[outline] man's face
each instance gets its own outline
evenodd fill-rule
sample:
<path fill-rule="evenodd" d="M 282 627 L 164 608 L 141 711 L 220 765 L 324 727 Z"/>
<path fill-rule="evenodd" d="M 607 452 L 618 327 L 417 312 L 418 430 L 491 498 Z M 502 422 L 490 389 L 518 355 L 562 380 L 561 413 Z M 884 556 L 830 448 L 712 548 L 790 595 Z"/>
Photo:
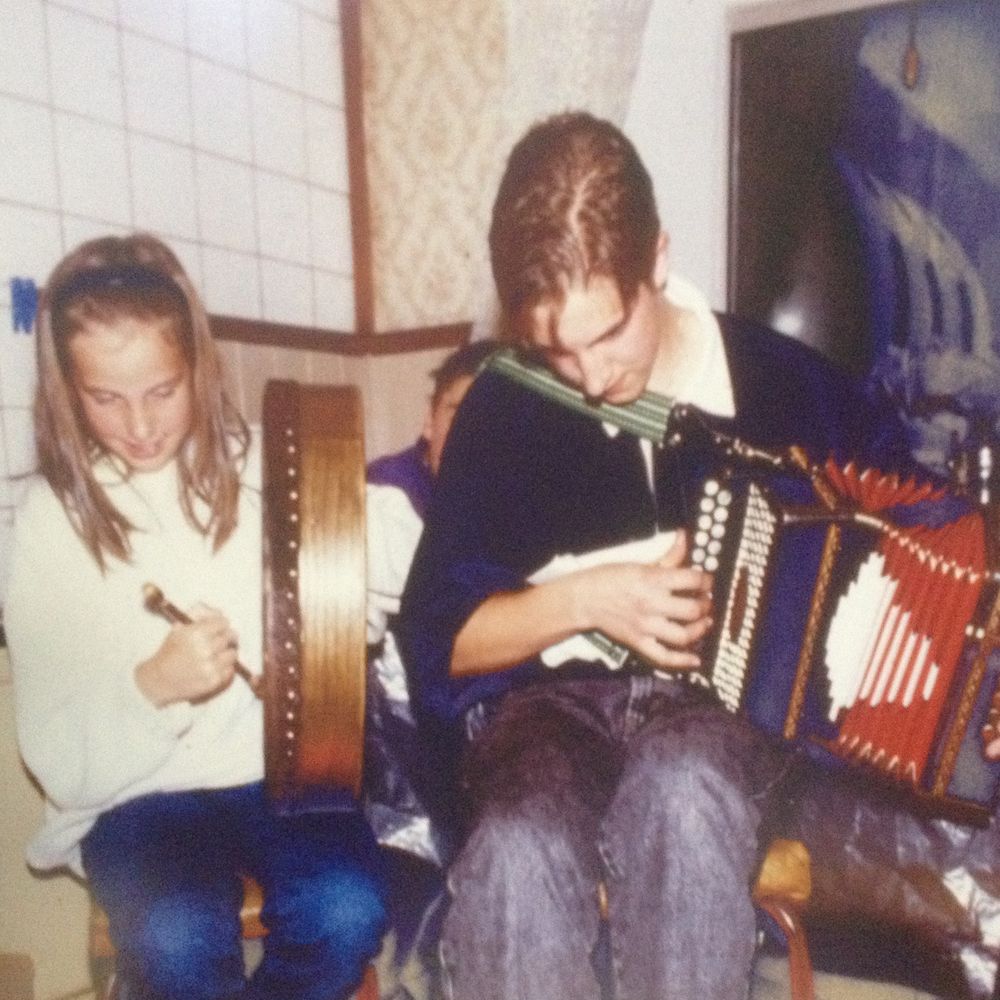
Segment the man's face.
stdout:
<path fill-rule="evenodd" d="M 598 274 L 585 285 L 577 283 L 569 287 L 563 303 L 542 302 L 530 312 L 529 342 L 540 350 L 550 368 L 560 377 L 595 402 L 622 404 L 634 401 L 647 387 L 660 344 L 657 316 L 657 295 L 650 282 L 642 282 L 632 302 L 623 303 L 616 281 Z"/>
<path fill-rule="evenodd" d="M 432 473 L 437 476 L 444 446 L 457 409 L 473 381 L 473 376 L 465 375 L 457 378 L 447 386 L 430 408 L 425 419 L 423 436 L 427 443 L 427 457 Z"/>

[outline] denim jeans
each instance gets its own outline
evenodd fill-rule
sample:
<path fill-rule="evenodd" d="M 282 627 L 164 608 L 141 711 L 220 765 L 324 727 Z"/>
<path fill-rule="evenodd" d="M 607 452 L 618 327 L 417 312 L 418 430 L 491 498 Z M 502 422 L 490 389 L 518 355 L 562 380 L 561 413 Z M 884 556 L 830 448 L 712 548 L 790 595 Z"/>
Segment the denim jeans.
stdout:
<path fill-rule="evenodd" d="M 84 868 L 96 898 L 108 913 L 111 934 L 118 950 L 118 969 L 128 987 L 128 996 L 151 1000 L 334 1000 L 347 995 L 360 979 L 369 958 L 378 951 L 386 919 L 385 892 L 377 846 L 359 811 L 280 817 L 270 810 L 261 783 L 236 788 L 157 794 L 141 797 L 103 813 L 82 843 Z M 262 961 L 249 983 L 245 982 L 238 915 L 243 894 L 239 873 L 254 876 L 265 891 L 262 921 L 268 928 Z"/>
<path fill-rule="evenodd" d="M 597 1000 L 601 990 L 591 959 L 600 929 L 596 888 L 602 879 L 607 888 L 613 971 L 617 1000 L 736 1000 L 747 996 L 755 942 L 755 918 L 749 890 L 758 861 L 757 832 L 765 802 L 782 771 L 782 757 L 741 719 L 731 716 L 686 684 L 639 676 L 592 680 L 556 680 L 511 693 L 468 749 L 462 775 L 471 814 L 470 834 L 448 878 L 452 898 L 440 945 L 446 985 L 455 1000 Z"/>

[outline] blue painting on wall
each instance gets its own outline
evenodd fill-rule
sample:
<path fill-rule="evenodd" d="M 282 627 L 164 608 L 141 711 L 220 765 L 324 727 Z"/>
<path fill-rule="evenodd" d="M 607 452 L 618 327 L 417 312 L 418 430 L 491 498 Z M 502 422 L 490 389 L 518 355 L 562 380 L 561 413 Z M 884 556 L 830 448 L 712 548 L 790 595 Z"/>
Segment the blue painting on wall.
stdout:
<path fill-rule="evenodd" d="M 927 0 L 841 15 L 734 38 L 734 126 L 731 306 L 814 343 L 889 391 L 908 427 L 915 457 L 942 472 L 956 448 L 996 439 L 1000 426 L 1000 4 L 995 0 Z M 784 72 L 796 89 L 784 97 L 772 88 Z M 748 193 L 752 184 L 763 184 L 764 194 Z"/>

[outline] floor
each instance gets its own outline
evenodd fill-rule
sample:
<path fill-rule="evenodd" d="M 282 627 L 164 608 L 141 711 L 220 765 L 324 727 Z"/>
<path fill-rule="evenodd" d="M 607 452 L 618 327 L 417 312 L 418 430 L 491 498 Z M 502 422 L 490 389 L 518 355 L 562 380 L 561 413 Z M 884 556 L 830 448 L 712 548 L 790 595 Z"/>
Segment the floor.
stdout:
<path fill-rule="evenodd" d="M 816 1000 L 945 1000 L 920 991 L 819 973 L 816 977 Z M 780 960 L 767 958 L 763 962 L 763 967 L 757 971 L 750 1000 L 790 1000 L 787 975 Z M 97 1000 L 94 993 L 75 994 L 74 1000 Z"/>
<path fill-rule="evenodd" d="M 946 1000 L 918 990 L 817 972 L 815 979 L 815 1000 Z M 762 955 L 757 962 L 750 1000 L 790 1000 L 787 959 Z M 442 1000 L 426 990 L 426 982 L 418 968 L 404 969 L 402 977 L 406 992 L 393 990 L 400 982 L 392 983 L 393 973 L 390 950 L 389 955 L 382 955 L 376 962 L 379 972 L 383 999 L 394 1000 L 411 997 L 415 1000 Z"/>
<path fill-rule="evenodd" d="M 815 978 L 816 1000 L 945 1000 L 911 988 L 875 983 L 868 981 L 821 973 L 817 973 Z M 758 962 L 750 1000 L 789 1000 L 790 995 L 788 986 L 787 961 L 778 957 L 762 956 Z"/>
<path fill-rule="evenodd" d="M 816 1000 L 945 1000 L 917 990 L 817 972 L 815 979 Z M 750 1000 L 790 1000 L 787 969 L 787 961 L 782 958 L 764 955 L 758 960 Z M 412 970 L 404 975 L 405 983 L 415 1000 L 437 1000 L 423 991 L 420 973 Z M 254 942 L 249 949 L 248 959 L 251 965 L 259 958 Z M 385 958 L 391 960 L 391 955 L 381 956 L 384 961 L 375 963 L 383 966 L 383 980 L 388 979 Z M 383 998 L 393 990 L 392 984 L 384 983 Z M 84 994 L 73 1000 L 94 1000 L 93 994 Z"/>

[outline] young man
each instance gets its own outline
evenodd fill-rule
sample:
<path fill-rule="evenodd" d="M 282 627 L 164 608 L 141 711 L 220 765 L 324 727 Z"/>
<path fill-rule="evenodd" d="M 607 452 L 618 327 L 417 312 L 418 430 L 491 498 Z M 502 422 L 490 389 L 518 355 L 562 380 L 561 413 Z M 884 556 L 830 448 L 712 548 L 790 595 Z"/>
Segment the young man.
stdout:
<path fill-rule="evenodd" d="M 491 368 L 478 378 L 458 413 L 402 605 L 400 637 L 418 710 L 434 731 L 465 740 L 459 789 L 469 820 L 464 845 L 448 879 L 452 895 L 441 950 L 455 1000 L 599 997 L 599 980 L 590 960 L 598 934 L 597 886 L 606 885 L 617 995 L 634 1000 L 746 997 L 755 937 L 749 889 L 758 857 L 758 826 L 783 771 L 783 757 L 746 725 L 675 674 L 698 665 L 697 643 L 712 625 L 708 574 L 686 565 L 684 538 L 656 534 L 685 523 L 699 491 L 704 456 L 697 447 L 667 448 L 599 419 L 654 393 L 696 405 L 716 429 L 763 448 L 799 443 L 820 460 L 833 451 L 891 464 L 905 459 L 893 416 L 802 346 L 732 317 L 712 315 L 701 296 L 667 271 L 667 236 L 661 231 L 649 176 L 628 140 L 613 126 L 584 114 L 565 114 L 537 125 L 514 147 L 496 199 L 490 235 L 491 258 L 508 337 L 538 357 L 562 385 L 579 391 L 583 411 L 571 409 Z M 635 654 L 619 673 L 572 649 L 554 657 L 551 648 L 597 630 Z M 612 549 L 638 539 L 648 540 L 642 562 Z"/>

